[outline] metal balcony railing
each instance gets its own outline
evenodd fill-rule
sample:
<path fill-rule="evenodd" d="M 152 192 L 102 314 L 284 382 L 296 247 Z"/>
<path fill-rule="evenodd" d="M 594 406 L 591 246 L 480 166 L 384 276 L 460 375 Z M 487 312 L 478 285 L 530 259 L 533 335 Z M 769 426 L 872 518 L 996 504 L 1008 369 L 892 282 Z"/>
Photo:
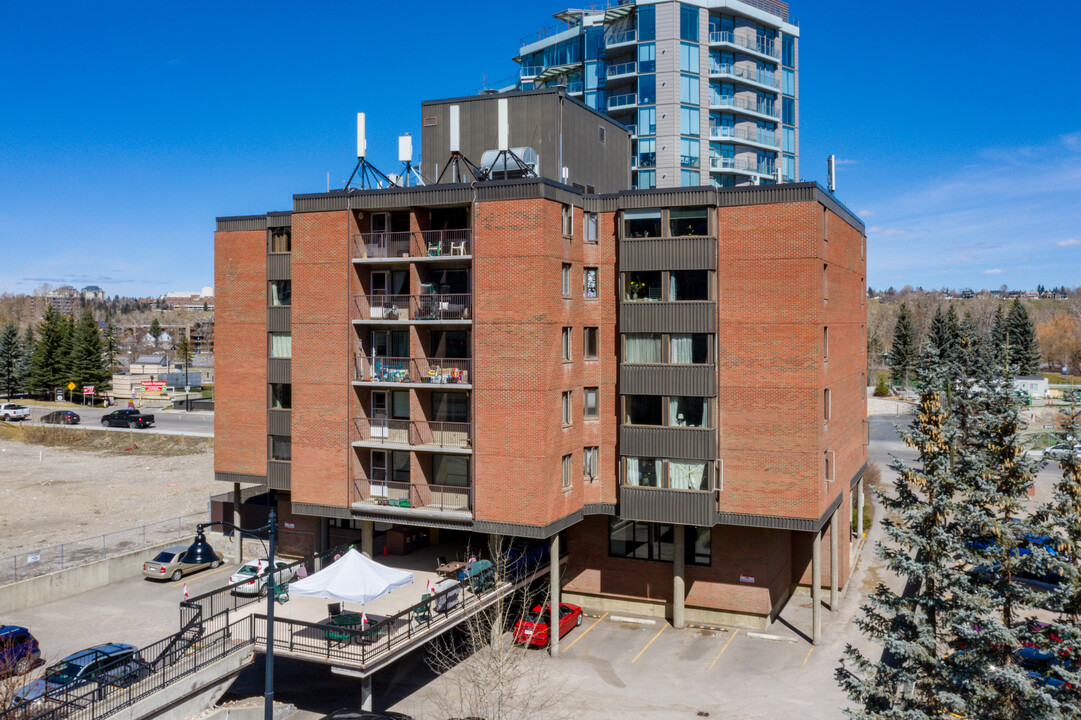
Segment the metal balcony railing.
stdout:
<path fill-rule="evenodd" d="M 468 320 L 471 316 L 471 293 L 432 293 L 417 295 L 391 295 L 387 294 L 359 295 L 354 297 L 354 320 L 375 320 L 397 322 L 416 320 Z"/>
<path fill-rule="evenodd" d="M 726 126 L 713 126 L 709 128 L 710 140 L 722 140 L 729 139 L 742 140 L 775 147 L 780 147 L 780 137 L 775 131 L 760 131 L 756 129 L 749 129 Z"/>
<path fill-rule="evenodd" d="M 354 423 L 354 442 L 360 442 L 408 446 L 420 448 L 448 448 L 467 449 L 471 447 L 472 433 L 472 424 L 467 422 L 422 421 L 376 418 L 355 418 Z"/>
<path fill-rule="evenodd" d="M 607 77 L 610 78 L 621 76 L 634 75 L 637 71 L 637 63 L 633 61 L 629 62 L 617 64 L 608 66 L 606 73 Z"/>
<path fill-rule="evenodd" d="M 709 74 L 713 76 L 724 76 L 768 86 L 778 90 L 781 86 L 780 74 L 773 72 L 762 72 L 755 68 L 749 68 L 726 64 L 716 64 L 710 63 Z"/>
<path fill-rule="evenodd" d="M 434 385 L 461 384 L 468 384 L 472 382 L 472 361 L 468 358 L 409 358 L 377 357 L 357 355 L 354 359 L 352 380 L 362 382 L 401 383 L 429 383 Z"/>
<path fill-rule="evenodd" d="M 637 95 L 634 93 L 609 97 L 608 100 L 607 106 L 609 110 L 625 107 L 631 107 L 637 104 Z"/>
<path fill-rule="evenodd" d="M 774 163 L 760 163 L 738 158 L 731 158 L 712 156 L 709 159 L 709 170 L 714 171 L 733 170 L 752 173 L 769 176 L 773 176 L 776 172 Z"/>
<path fill-rule="evenodd" d="M 610 35 L 605 38 L 606 47 L 613 47 L 632 43 L 636 41 L 636 31 L 634 30 L 624 32 Z"/>
<path fill-rule="evenodd" d="M 780 52 L 774 39 L 760 37 L 748 38 L 736 35 L 731 31 L 713 31 L 709 33 L 709 44 L 729 44 L 776 59 L 780 57 Z"/>
<path fill-rule="evenodd" d="M 520 78 L 524 80 L 533 78 L 540 74 L 543 70 L 543 66 L 523 66 L 520 70 Z"/>
<path fill-rule="evenodd" d="M 472 238 L 472 230 L 468 228 L 440 230 L 358 233 L 353 235 L 353 258 L 439 257 L 448 256 L 466 256 L 471 254 Z"/>
<path fill-rule="evenodd" d="M 711 95 L 709 100 L 711 108 L 734 108 L 775 118 L 779 116 L 778 111 L 779 104 L 772 102 L 759 102 L 733 96 Z"/>
<path fill-rule="evenodd" d="M 472 503 L 472 486 L 457 486 L 382 480 L 378 479 L 372 480 L 359 478 L 354 480 L 351 504 L 359 503 L 371 505 L 391 506 L 455 512 L 470 511 Z"/>

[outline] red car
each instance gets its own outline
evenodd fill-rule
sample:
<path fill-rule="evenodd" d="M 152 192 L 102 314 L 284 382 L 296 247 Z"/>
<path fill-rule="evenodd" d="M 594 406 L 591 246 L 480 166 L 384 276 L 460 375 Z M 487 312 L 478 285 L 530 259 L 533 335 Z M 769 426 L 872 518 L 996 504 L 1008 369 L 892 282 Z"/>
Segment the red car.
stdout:
<path fill-rule="evenodd" d="M 549 604 L 542 608 L 539 604 L 533 607 L 529 616 L 516 622 L 513 635 L 514 642 L 538 646 L 546 646 L 549 642 L 549 630 L 548 626 L 551 610 Z M 560 639 L 574 627 L 581 625 L 582 621 L 582 610 L 579 606 L 563 603 L 559 604 L 559 633 Z"/>

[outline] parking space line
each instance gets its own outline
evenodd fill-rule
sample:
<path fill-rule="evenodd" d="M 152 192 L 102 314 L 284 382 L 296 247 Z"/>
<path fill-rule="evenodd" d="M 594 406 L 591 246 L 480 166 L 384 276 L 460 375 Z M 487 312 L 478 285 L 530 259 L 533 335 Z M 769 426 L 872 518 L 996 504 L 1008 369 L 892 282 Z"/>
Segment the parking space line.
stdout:
<path fill-rule="evenodd" d="M 658 632 L 650 641 L 635 657 L 631 662 L 633 664 L 658 637 L 662 633 L 663 633 L 668 626 L 668 624 L 664 623 L 661 628 Z"/>
<path fill-rule="evenodd" d="M 711 670 L 712 668 L 720 658 L 734 638 L 738 634 L 739 630 L 734 630 L 729 638 L 725 643 L 720 651 L 711 663 L 707 670 Z"/>
<path fill-rule="evenodd" d="M 561 649 L 561 654 L 569 650 L 577 642 L 588 633 L 602 620 L 609 614 L 606 612 L 592 623 L 587 630 L 583 632 L 570 643 Z"/>

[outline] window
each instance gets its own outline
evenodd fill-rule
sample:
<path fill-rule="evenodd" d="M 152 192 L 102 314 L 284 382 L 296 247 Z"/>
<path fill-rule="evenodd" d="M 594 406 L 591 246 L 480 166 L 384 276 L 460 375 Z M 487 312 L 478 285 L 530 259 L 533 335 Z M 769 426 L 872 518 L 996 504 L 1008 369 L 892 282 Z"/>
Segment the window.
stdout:
<path fill-rule="evenodd" d="M 796 181 L 795 161 L 795 157 L 792 155 L 785 154 L 782 159 L 782 167 L 784 180 L 792 182 Z"/>
<path fill-rule="evenodd" d="M 703 397 L 669 397 L 668 402 L 668 425 L 672 427 L 694 427 L 698 428 L 709 427 L 708 418 L 708 399 Z"/>
<path fill-rule="evenodd" d="M 562 204 L 562 234 L 565 236 L 571 236 L 573 231 L 573 206 L 568 204 Z"/>
<path fill-rule="evenodd" d="M 634 486 L 647 487 L 660 487 L 662 472 L 661 460 L 653 458 L 626 457 L 624 461 L 625 473 L 625 484 Z"/>
<path fill-rule="evenodd" d="M 584 213 L 584 242 L 595 243 L 599 242 L 599 218 L 598 213 L 594 212 Z"/>
<path fill-rule="evenodd" d="M 633 333 L 626 333 L 624 337 L 624 345 L 623 362 L 630 364 L 661 363 L 662 359 L 661 334 Z"/>
<path fill-rule="evenodd" d="M 656 187 L 656 170 L 642 170 L 637 173 L 637 181 L 635 185 L 635 189 L 650 189 Z"/>
<path fill-rule="evenodd" d="M 680 87 L 681 91 L 680 101 L 685 104 L 696 105 L 700 105 L 700 81 L 697 76 L 685 75 L 681 75 Z"/>
<path fill-rule="evenodd" d="M 656 48 L 654 42 L 639 44 L 637 53 L 638 63 L 637 71 L 640 73 L 650 73 L 655 72 L 656 66 Z"/>
<path fill-rule="evenodd" d="M 439 422 L 469 423 L 469 401 L 467 393 L 457 392 L 432 392 L 431 397 L 432 419 Z"/>
<path fill-rule="evenodd" d="M 690 6 L 680 5 L 680 39 L 697 43 L 699 39 L 698 22 L 699 13 L 698 8 Z"/>
<path fill-rule="evenodd" d="M 410 412 L 409 391 L 395 391 L 390 393 L 391 402 L 390 413 L 390 417 L 394 419 L 407 420 L 410 416 Z"/>
<path fill-rule="evenodd" d="M 686 490 L 709 490 L 708 469 L 710 464 L 705 461 L 685 460 L 668 460 L 668 485 L 669 489 Z"/>
<path fill-rule="evenodd" d="M 588 267 L 584 268 L 583 279 L 583 287 L 584 297 L 590 299 L 594 299 L 598 297 L 598 272 L 597 268 L 592 268 Z"/>
<path fill-rule="evenodd" d="M 270 346 L 270 358 L 291 358 L 291 332 L 269 332 Z"/>
<path fill-rule="evenodd" d="M 656 107 L 647 107 L 645 108 L 639 108 L 638 113 L 637 131 L 640 136 L 645 135 L 653 135 L 656 131 Z"/>
<path fill-rule="evenodd" d="M 430 338 L 431 358 L 452 358 L 463 359 L 469 357 L 469 344 L 468 333 L 461 331 L 440 331 L 432 330 Z M 407 333 L 402 333 L 403 339 L 401 345 L 406 355 L 395 354 L 394 357 L 404 357 L 408 355 Z"/>
<path fill-rule="evenodd" d="M 270 408 L 275 409 L 291 409 L 291 384 L 272 383 L 270 386 Z"/>
<path fill-rule="evenodd" d="M 655 8 L 650 5 L 637 7 L 637 39 L 640 41 L 655 39 Z"/>
<path fill-rule="evenodd" d="M 291 305 L 291 280 L 277 280 L 269 282 L 270 306 L 287 306 Z"/>
<path fill-rule="evenodd" d="M 395 451 L 390 453 L 391 463 L 391 481 L 398 483 L 408 483 L 410 480 L 410 452 Z"/>
<path fill-rule="evenodd" d="M 829 388 L 825 388 L 823 391 L 823 416 L 825 421 L 830 420 L 831 410 L 831 392 Z"/>
<path fill-rule="evenodd" d="M 709 300 L 709 271 L 703 270 L 683 270 L 681 271 L 670 271 L 669 276 L 669 290 L 668 299 L 672 301 L 686 301 Z"/>
<path fill-rule="evenodd" d="M 570 488 L 572 484 L 572 478 L 571 476 L 573 455 L 565 455 L 562 459 L 562 487 L 564 491 Z"/>
<path fill-rule="evenodd" d="M 796 119 L 795 100 L 794 98 L 784 97 L 782 100 L 782 122 L 787 125 L 795 125 Z"/>
<path fill-rule="evenodd" d="M 823 263 L 822 283 L 822 287 L 823 297 L 824 301 L 828 300 L 828 265 Z"/>
<path fill-rule="evenodd" d="M 698 187 L 701 183 L 701 173 L 697 170 L 681 170 L 681 187 Z"/>
<path fill-rule="evenodd" d="M 700 110 L 695 107 L 687 107 L 683 106 L 681 109 L 681 134 L 697 136 L 701 134 L 700 115 Z"/>
<path fill-rule="evenodd" d="M 584 447 L 583 454 L 583 476 L 591 482 L 598 476 L 598 467 L 599 447 Z"/>
<path fill-rule="evenodd" d="M 782 150 L 787 153 L 795 153 L 795 128 L 786 126 L 782 128 Z"/>
<path fill-rule="evenodd" d="M 563 262 L 562 266 L 561 285 L 562 294 L 565 298 L 570 296 L 570 285 L 571 265 Z"/>
<path fill-rule="evenodd" d="M 824 326 L 823 331 L 823 358 L 828 360 L 829 356 L 829 328 Z"/>
<path fill-rule="evenodd" d="M 625 414 L 624 425 L 640 425 L 663 426 L 663 398 L 659 396 L 637 395 L 626 395 L 624 399 Z"/>
<path fill-rule="evenodd" d="M 432 454 L 432 468 L 433 484 L 446 486 L 465 487 L 470 486 L 469 465 L 467 456 Z"/>
<path fill-rule="evenodd" d="M 700 141 L 696 139 L 681 138 L 680 142 L 681 152 L 680 165 L 685 168 L 699 168 L 700 164 Z"/>
<path fill-rule="evenodd" d="M 599 141 L 602 145 L 606 143 L 606 128 L 602 126 L 598 126 L 599 134 Z"/>
<path fill-rule="evenodd" d="M 710 462 L 699 460 L 663 459 L 653 458 L 627 457 L 623 459 L 624 471 L 624 484 L 632 486 L 684 490 L 707 491 L 711 489 L 710 474 Z"/>
<path fill-rule="evenodd" d="M 652 104 L 656 102 L 656 76 L 652 74 L 638 75 L 638 104 Z"/>
<path fill-rule="evenodd" d="M 269 253 L 286 253 L 291 252 L 291 227 L 269 228 L 268 231 Z"/>
<path fill-rule="evenodd" d="M 656 138 L 646 138 L 637 140 L 637 163 L 639 168 L 651 168 L 656 166 Z"/>
<path fill-rule="evenodd" d="M 282 436 L 270 435 L 271 452 L 271 459 L 279 461 L 291 461 L 291 436 Z"/>
<path fill-rule="evenodd" d="M 782 70 L 782 91 L 784 95 L 792 97 L 795 96 L 795 74 L 793 70 L 787 68 Z"/>
<path fill-rule="evenodd" d="M 561 352 L 561 359 L 565 362 L 569 362 L 572 360 L 571 353 L 571 333 L 572 329 L 569 327 L 562 327 Z"/>
<path fill-rule="evenodd" d="M 585 327 L 583 337 L 583 355 L 585 359 L 597 359 L 599 354 L 599 329 L 596 327 Z"/>
<path fill-rule="evenodd" d="M 699 74 L 700 70 L 700 63 L 699 46 L 694 43 L 685 43 L 681 43 L 680 68 L 682 72 Z"/>
<path fill-rule="evenodd" d="M 669 356 L 669 362 L 675 364 L 709 364 L 709 356 L 710 335 L 699 333 L 693 334 L 674 334 L 670 335 Z"/>
<path fill-rule="evenodd" d="M 564 391 L 562 394 L 562 424 L 565 426 L 571 425 L 571 391 Z"/>
<path fill-rule="evenodd" d="M 583 416 L 586 418 L 598 418 L 598 388 L 594 387 L 588 387 L 584 389 L 584 403 Z"/>
<path fill-rule="evenodd" d="M 824 469 L 824 480 L 831 483 L 834 479 L 834 452 L 829 450 L 824 452 L 824 461 L 823 465 Z"/>
<path fill-rule="evenodd" d="M 786 67 L 795 67 L 796 56 L 795 37 L 787 34 L 782 34 L 782 65 Z"/>
<path fill-rule="evenodd" d="M 674 237 L 695 236 L 707 236 L 709 232 L 709 209 L 704 207 L 696 208 L 674 208 L 670 210 L 669 215 L 670 236 Z"/>
<path fill-rule="evenodd" d="M 636 271 L 623 274 L 625 278 L 624 287 L 624 299 L 628 301 L 661 301 L 663 292 L 662 271 Z"/>
<path fill-rule="evenodd" d="M 609 516 L 609 554 L 613 557 L 668 562 L 672 562 L 674 555 L 673 529 L 671 525 L 633 521 Z M 709 566 L 711 562 L 711 528 L 685 526 L 685 563 L 694 565 Z"/>

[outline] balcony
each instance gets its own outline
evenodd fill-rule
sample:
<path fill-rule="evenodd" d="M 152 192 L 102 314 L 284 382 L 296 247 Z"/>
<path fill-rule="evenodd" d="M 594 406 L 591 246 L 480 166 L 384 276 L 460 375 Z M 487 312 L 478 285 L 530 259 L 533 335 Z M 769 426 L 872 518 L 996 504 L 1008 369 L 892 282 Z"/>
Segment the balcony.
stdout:
<path fill-rule="evenodd" d="M 632 93 L 609 97 L 607 103 L 607 107 L 609 111 L 626 108 L 634 108 L 637 104 L 637 94 Z"/>
<path fill-rule="evenodd" d="M 441 389 L 470 389 L 472 380 L 472 361 L 468 358 L 411 358 L 371 357 L 358 355 L 354 357 L 352 381 L 379 384 L 389 384 L 425 387 L 437 386 Z"/>
<path fill-rule="evenodd" d="M 521 80 L 531 80 L 541 73 L 544 69 L 543 66 L 523 66 L 520 70 L 519 76 Z"/>
<path fill-rule="evenodd" d="M 455 486 L 381 480 L 355 479 L 353 484 L 350 502 L 355 509 L 365 509 L 373 506 L 378 507 L 412 509 L 445 512 L 471 513 L 472 488 L 468 486 Z"/>
<path fill-rule="evenodd" d="M 446 452 L 460 454 L 472 454 L 472 424 L 467 422 L 420 421 L 376 418 L 356 418 L 353 422 L 353 445 L 360 447 L 384 447 L 392 449 Z"/>
<path fill-rule="evenodd" d="M 606 73 L 606 77 L 608 81 L 633 77 L 637 75 L 637 63 L 633 61 L 629 62 L 623 63 L 608 66 Z"/>
<path fill-rule="evenodd" d="M 468 228 L 444 230 L 361 233 L 353 234 L 353 254 L 354 262 L 370 260 L 409 258 L 430 260 L 434 259 L 456 257 L 462 258 L 471 256 L 472 230 Z"/>
<path fill-rule="evenodd" d="M 382 294 L 354 296 L 354 323 L 377 323 L 416 322 L 422 324 L 436 324 L 441 323 L 466 324 L 471 322 L 471 293 L 431 293 L 418 295 L 398 295 Z"/>
<path fill-rule="evenodd" d="M 736 35 L 731 31 L 714 31 L 709 33 L 709 45 L 727 45 L 736 47 L 747 52 L 759 55 L 774 60 L 780 60 L 780 50 L 775 40 L 767 38 L 748 38 Z"/>
<path fill-rule="evenodd" d="M 772 120 L 779 118 L 779 104 L 774 102 L 759 102 L 731 96 L 712 95 L 709 100 L 711 109 L 721 109 L 734 108 L 742 112 Z"/>
<path fill-rule="evenodd" d="M 635 30 L 632 30 L 624 32 L 610 35 L 605 38 L 605 51 L 621 47 L 624 47 L 635 44 L 637 40 Z"/>
<path fill-rule="evenodd" d="M 779 73 L 773 72 L 761 72 L 756 68 L 752 69 L 726 64 L 715 65 L 711 62 L 709 69 L 710 78 L 729 78 L 738 80 L 745 83 L 759 86 L 775 92 L 779 91 L 781 87 L 781 81 Z"/>
<path fill-rule="evenodd" d="M 568 87 L 567 91 L 569 95 L 573 96 L 578 95 L 582 95 L 584 92 L 584 85 L 582 81 L 573 81 L 568 83 Z"/>
<path fill-rule="evenodd" d="M 732 140 L 752 145 L 775 149 L 780 148 L 781 140 L 779 134 L 773 131 L 740 128 L 728 126 L 710 126 L 709 131 L 709 140 Z"/>
<path fill-rule="evenodd" d="M 731 171 L 771 178 L 776 175 L 776 164 L 767 162 L 763 163 L 737 158 L 710 156 L 709 161 L 709 171 L 716 172 Z"/>

